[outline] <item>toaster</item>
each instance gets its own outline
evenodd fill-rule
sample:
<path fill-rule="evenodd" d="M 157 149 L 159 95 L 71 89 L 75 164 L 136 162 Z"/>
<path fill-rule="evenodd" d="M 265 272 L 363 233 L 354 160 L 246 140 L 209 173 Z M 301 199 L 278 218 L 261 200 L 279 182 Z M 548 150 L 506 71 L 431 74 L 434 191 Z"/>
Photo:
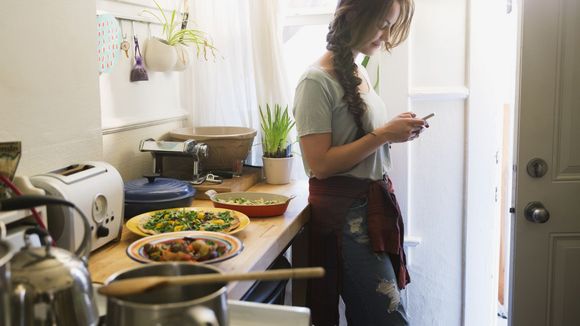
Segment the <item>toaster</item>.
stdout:
<path fill-rule="evenodd" d="M 31 183 L 36 187 L 45 190 L 46 194 L 64 199 L 73 203 L 82 211 L 88 220 L 91 230 L 91 250 L 95 250 L 109 242 L 119 240 L 121 235 L 123 220 L 124 198 L 124 183 L 118 171 L 111 165 L 105 162 L 95 161 L 89 161 L 71 165 L 51 172 L 30 177 Z M 83 233 L 83 226 L 80 214 L 72 209 L 64 206 L 51 205 L 47 207 L 47 222 L 49 232 L 55 241 L 57 246 L 74 252 L 81 244 Z"/>

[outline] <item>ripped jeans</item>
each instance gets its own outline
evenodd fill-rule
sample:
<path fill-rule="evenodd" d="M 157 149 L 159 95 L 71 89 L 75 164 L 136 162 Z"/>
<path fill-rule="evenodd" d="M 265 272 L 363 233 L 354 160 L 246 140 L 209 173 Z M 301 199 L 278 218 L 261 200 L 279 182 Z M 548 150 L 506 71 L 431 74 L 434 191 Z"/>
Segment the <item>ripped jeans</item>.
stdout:
<path fill-rule="evenodd" d="M 383 326 L 400 325 L 408 325 L 407 317 L 401 301 L 400 293 L 397 286 L 396 276 L 389 255 L 384 253 L 376 254 L 371 248 L 368 234 L 367 217 L 367 200 L 356 200 L 347 213 L 345 224 L 343 231 L 342 250 L 343 265 L 342 296 L 346 309 L 345 313 L 349 326 L 366 326 L 379 325 Z"/>

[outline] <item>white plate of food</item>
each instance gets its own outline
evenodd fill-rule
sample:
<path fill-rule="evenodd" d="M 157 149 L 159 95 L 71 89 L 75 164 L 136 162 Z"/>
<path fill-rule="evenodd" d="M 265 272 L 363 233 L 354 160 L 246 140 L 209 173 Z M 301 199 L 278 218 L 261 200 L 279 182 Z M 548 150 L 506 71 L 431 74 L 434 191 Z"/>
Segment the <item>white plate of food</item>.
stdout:
<path fill-rule="evenodd" d="M 141 263 L 172 262 L 209 263 L 220 262 L 233 257 L 240 253 L 244 247 L 240 239 L 230 235 L 216 232 L 192 231 L 185 231 L 181 232 L 176 232 L 164 233 L 147 237 L 134 241 L 127 249 L 128 256 Z"/>

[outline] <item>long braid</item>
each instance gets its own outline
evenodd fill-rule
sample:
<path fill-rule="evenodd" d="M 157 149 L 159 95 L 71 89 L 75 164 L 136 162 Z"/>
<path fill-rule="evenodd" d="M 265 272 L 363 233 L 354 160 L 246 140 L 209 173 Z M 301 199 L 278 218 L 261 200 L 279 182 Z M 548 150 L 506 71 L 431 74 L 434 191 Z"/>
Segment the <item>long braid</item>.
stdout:
<path fill-rule="evenodd" d="M 400 13 L 397 19 L 390 27 L 389 33 L 384 34 L 383 43 L 387 51 L 397 46 L 407 38 L 414 10 L 413 0 L 339 0 L 333 20 L 329 27 L 329 31 L 327 35 L 327 48 L 333 55 L 333 71 L 338 81 L 343 88 L 345 93 L 343 99 L 346 103 L 349 111 L 352 115 L 358 129 L 357 138 L 362 137 L 365 133 L 362 122 L 362 117 L 366 110 L 366 106 L 361 97 L 359 86 L 363 81 L 357 77 L 357 67 L 354 61 L 352 50 L 368 41 L 370 35 L 374 35 L 378 28 L 382 28 L 387 14 L 395 1 L 400 5 Z"/>
<path fill-rule="evenodd" d="M 356 74 L 358 68 L 354 61 L 352 50 L 348 45 L 352 39 L 348 28 L 344 28 L 344 15 L 340 18 L 335 20 L 331 26 L 327 38 L 327 50 L 333 52 L 333 64 L 334 72 L 339 82 L 344 90 L 343 100 L 347 103 L 348 111 L 352 114 L 358 129 L 357 138 L 363 137 L 366 132 L 363 127 L 362 121 L 362 117 L 366 110 L 366 106 L 360 94 L 359 85 L 363 82 Z"/>

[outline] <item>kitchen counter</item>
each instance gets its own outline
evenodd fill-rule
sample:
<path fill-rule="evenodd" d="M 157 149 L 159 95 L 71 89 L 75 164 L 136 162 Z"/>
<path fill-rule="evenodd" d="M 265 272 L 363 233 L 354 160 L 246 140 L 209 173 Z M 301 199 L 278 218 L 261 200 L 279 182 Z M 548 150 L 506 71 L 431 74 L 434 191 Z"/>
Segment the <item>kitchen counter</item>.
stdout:
<path fill-rule="evenodd" d="M 245 229 L 234 235 L 243 241 L 244 248 L 240 254 L 223 262 L 211 264 L 227 273 L 244 273 L 252 271 L 264 271 L 271 264 L 294 239 L 309 219 L 309 213 L 307 201 L 308 193 L 308 182 L 303 180 L 284 185 L 257 184 L 247 190 L 251 192 L 265 192 L 296 196 L 290 203 L 284 215 L 274 217 L 252 218 L 250 223 Z M 128 257 L 124 250 L 134 241 L 141 237 L 132 233 L 127 228 L 123 227 L 121 241 L 106 245 L 91 253 L 88 265 L 92 280 L 97 283 L 103 283 L 110 275 L 125 269 L 143 265 Z M 228 299 L 240 300 L 254 282 L 248 281 L 241 282 L 230 282 L 228 286 Z M 306 246 L 300 243 L 293 247 L 293 267 L 303 267 Z M 212 201 L 195 199 L 191 205 L 195 207 L 212 207 Z"/>

